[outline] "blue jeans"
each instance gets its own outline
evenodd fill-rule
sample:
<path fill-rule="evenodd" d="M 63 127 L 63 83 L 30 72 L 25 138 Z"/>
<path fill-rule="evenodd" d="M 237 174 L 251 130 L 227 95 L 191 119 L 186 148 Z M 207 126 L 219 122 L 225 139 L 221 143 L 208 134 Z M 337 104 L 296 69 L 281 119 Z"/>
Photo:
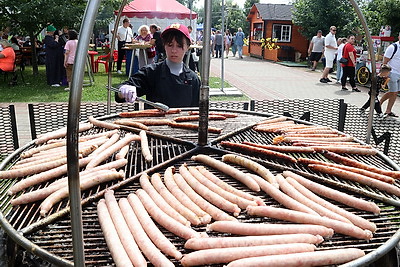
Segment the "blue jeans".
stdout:
<path fill-rule="evenodd" d="M 338 60 L 337 63 L 337 67 L 336 74 L 336 78 L 338 82 L 342 80 L 341 79 L 343 74 L 343 69 L 341 65 L 341 62 L 340 64 Z"/>
<path fill-rule="evenodd" d="M 243 46 L 241 45 L 237 45 L 237 49 L 239 57 L 240 58 L 242 58 Z"/>

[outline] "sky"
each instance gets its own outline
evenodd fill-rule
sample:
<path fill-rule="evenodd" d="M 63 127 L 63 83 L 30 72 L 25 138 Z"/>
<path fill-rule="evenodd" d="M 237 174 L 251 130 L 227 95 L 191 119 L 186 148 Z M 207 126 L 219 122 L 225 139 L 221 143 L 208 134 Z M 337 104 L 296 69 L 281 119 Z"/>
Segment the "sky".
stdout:
<path fill-rule="evenodd" d="M 260 0 L 260 3 L 264 3 L 281 4 L 287 4 L 292 1 L 288 0 Z M 243 7 L 245 2 L 245 0 L 233 0 L 233 2 L 235 2 L 241 7 Z M 202 0 L 201 0 L 196 3 L 196 7 L 202 7 L 204 5 L 204 1 Z"/>

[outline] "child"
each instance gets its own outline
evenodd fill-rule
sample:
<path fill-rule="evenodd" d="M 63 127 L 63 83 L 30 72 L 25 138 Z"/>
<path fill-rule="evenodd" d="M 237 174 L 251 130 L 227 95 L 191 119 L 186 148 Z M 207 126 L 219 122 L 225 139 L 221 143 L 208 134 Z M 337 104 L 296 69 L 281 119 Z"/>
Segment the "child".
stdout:
<path fill-rule="evenodd" d="M 390 74 L 391 68 L 390 66 L 386 64 L 382 64 L 380 70 L 379 74 L 377 76 L 377 86 L 376 90 L 377 90 L 374 102 L 375 102 L 375 104 L 374 108 L 379 117 L 383 117 L 381 106 L 378 98 L 379 92 L 381 88 L 386 88 L 388 82 L 389 82 L 390 78 L 388 78 L 389 74 Z M 370 106 L 371 94 L 372 85 L 368 93 L 369 97 L 368 101 L 360 108 L 361 113 L 366 111 L 366 109 Z"/>

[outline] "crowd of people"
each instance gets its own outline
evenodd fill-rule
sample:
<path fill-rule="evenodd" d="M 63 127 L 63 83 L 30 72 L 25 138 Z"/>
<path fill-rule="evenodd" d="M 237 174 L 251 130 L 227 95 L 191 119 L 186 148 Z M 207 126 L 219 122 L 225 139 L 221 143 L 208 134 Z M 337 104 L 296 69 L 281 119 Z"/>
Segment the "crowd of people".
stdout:
<path fill-rule="evenodd" d="M 337 27 L 331 26 L 328 34 L 324 37 L 321 30 L 317 30 L 317 35 L 312 38 L 308 51 L 308 55 L 312 65 L 310 70 L 315 71 L 318 63 L 322 58 L 324 66 L 320 80 L 321 83 L 327 83 L 332 82 L 327 75 L 332 72 L 335 60 L 336 62 L 336 83 L 341 84 L 341 90 L 346 91 L 350 90 L 345 86 L 349 82 L 353 92 L 361 92 L 356 86 L 355 78 L 357 62 L 357 52 L 355 48 L 355 43 L 356 39 L 354 35 L 336 39 Z M 377 82 L 376 86 L 377 90 L 375 100 L 375 110 L 379 117 L 399 117 L 392 110 L 394 104 L 397 96 L 400 90 L 400 48 L 400 43 L 397 41 L 386 49 L 381 66 L 377 75 Z M 369 93 L 370 97 L 360 109 L 363 113 L 368 108 L 372 95 L 372 85 Z M 378 97 L 380 89 L 388 88 L 388 92 L 384 92 L 380 101 Z M 382 113 L 381 105 L 387 101 L 388 102 L 384 113 Z M 400 39 L 400 32 L 398 38 Z"/>

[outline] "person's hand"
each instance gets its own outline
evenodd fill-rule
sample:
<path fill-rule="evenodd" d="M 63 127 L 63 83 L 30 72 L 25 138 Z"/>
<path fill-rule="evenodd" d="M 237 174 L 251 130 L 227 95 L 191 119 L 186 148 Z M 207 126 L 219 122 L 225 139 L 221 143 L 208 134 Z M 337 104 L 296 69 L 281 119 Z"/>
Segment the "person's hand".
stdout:
<path fill-rule="evenodd" d="M 132 103 L 136 100 L 137 95 L 136 92 L 136 88 L 135 86 L 127 85 L 122 85 L 119 89 L 121 97 L 125 98 L 126 101 Z"/>

